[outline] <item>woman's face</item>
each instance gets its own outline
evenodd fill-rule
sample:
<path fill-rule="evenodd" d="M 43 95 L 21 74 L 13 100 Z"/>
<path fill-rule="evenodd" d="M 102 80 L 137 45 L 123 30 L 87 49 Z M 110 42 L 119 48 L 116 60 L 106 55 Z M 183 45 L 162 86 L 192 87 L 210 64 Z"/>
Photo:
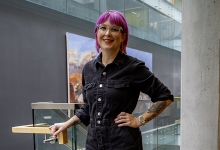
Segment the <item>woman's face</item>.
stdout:
<path fill-rule="evenodd" d="M 109 50 L 117 52 L 120 50 L 120 46 L 123 41 L 125 37 L 125 32 L 124 35 L 121 31 L 121 28 L 118 26 L 110 23 L 109 19 L 108 18 L 105 22 L 100 25 L 99 25 L 97 33 L 97 39 L 100 46 L 103 52 L 104 51 L 109 51 Z"/>

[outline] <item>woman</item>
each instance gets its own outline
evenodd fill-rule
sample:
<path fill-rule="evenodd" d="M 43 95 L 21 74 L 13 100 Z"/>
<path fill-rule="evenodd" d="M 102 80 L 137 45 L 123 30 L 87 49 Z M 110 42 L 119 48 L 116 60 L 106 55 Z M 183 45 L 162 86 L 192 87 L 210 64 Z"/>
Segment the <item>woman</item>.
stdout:
<path fill-rule="evenodd" d="M 54 136 L 71 126 L 81 122 L 88 126 L 88 133 L 86 143 L 86 150 L 142 150 L 142 139 L 139 127 L 144 125 L 162 112 L 166 107 L 172 103 L 173 97 L 170 92 L 149 70 L 142 61 L 127 55 L 126 54 L 126 47 L 128 39 L 128 28 L 127 23 L 123 15 L 117 11 L 111 10 L 102 14 L 97 21 L 95 29 L 96 45 L 97 51 L 100 52 L 99 56 L 95 59 L 89 62 L 84 66 L 82 76 L 83 91 L 83 96 L 85 104 L 76 113 L 73 117 L 64 123 L 57 123 L 51 126 L 50 128 Z M 136 106 L 140 92 L 148 94 L 154 103 L 147 111 L 137 118 L 132 115 L 132 113 Z"/>

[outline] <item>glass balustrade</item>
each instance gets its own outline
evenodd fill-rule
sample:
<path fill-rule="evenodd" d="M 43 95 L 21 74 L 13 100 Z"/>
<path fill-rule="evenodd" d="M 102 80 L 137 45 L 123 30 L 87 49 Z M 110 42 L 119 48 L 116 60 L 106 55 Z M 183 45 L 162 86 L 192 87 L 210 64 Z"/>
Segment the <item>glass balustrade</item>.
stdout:
<path fill-rule="evenodd" d="M 149 122 L 144 126 L 140 127 L 142 133 L 143 145 L 144 150 L 179 150 L 180 148 L 180 98 L 175 98 L 175 101 L 169 106 L 156 118 Z M 61 104 L 47 103 L 32 103 L 33 117 L 33 124 L 36 126 L 44 126 L 48 127 L 54 123 L 63 122 L 69 119 L 68 115 L 71 117 L 77 109 L 69 109 L 71 108 L 75 108 L 75 104 L 66 104 L 68 107 L 65 106 L 66 110 Z M 44 140 L 49 138 L 51 135 L 38 134 L 34 134 L 34 141 L 36 150 L 61 150 L 59 149 L 66 150 L 81 150 L 85 149 L 85 145 L 87 133 L 87 127 L 81 124 L 74 126 L 70 127 L 67 131 L 68 135 L 68 143 L 62 145 L 57 142 L 53 144 L 49 142 L 43 142 Z M 137 117 L 149 108 L 153 103 L 149 100 L 139 100 L 136 108 L 134 111 L 134 115 Z"/>
<path fill-rule="evenodd" d="M 129 34 L 142 39 L 173 49 L 181 52 L 181 10 L 176 7 L 171 3 L 164 0 L 159 0 L 151 1 L 145 0 L 141 1 L 133 0 L 82 0 L 27 0 L 27 1 L 49 8 L 53 9 L 57 11 L 89 21 L 95 23 L 98 18 L 100 14 L 107 10 L 117 10 L 124 14 L 126 18 L 129 25 L 129 29 L 130 33 Z M 175 3 L 175 4 L 181 7 L 181 2 Z"/>
<path fill-rule="evenodd" d="M 48 127 L 53 124 L 67 121 L 70 118 L 67 116 L 72 116 L 77 109 L 74 109 L 76 104 L 68 104 L 40 103 L 33 103 L 32 105 L 33 119 L 33 125 L 36 127 Z M 57 150 L 81 150 L 85 149 L 85 142 L 87 134 L 87 127 L 86 127 L 82 124 L 78 124 L 78 125 L 68 128 L 67 132 L 68 138 L 68 142 L 65 144 L 59 144 L 58 142 L 52 143 L 54 142 L 44 142 L 45 140 L 50 138 L 51 135 L 39 134 L 34 134 L 34 144 L 35 150 L 52 150 L 50 149 Z"/>
<path fill-rule="evenodd" d="M 144 126 L 140 127 L 142 133 L 143 145 L 144 150 L 179 150 L 180 148 L 180 98 L 176 97 L 173 103 L 169 106 L 157 117 L 151 121 L 149 122 Z M 137 117 L 149 108 L 152 104 L 153 103 L 149 100 L 139 100 L 139 101 L 136 108 L 133 114 Z"/>

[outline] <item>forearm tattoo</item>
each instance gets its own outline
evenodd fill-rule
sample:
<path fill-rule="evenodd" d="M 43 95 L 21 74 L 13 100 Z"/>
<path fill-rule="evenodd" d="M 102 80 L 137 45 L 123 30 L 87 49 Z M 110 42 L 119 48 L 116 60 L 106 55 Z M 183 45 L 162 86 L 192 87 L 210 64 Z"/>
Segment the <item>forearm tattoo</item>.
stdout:
<path fill-rule="evenodd" d="M 166 105 L 166 101 L 160 101 L 153 103 L 153 105 L 148 109 L 148 113 L 159 113 L 165 109 Z"/>
<path fill-rule="evenodd" d="M 146 118 L 147 123 L 148 122 L 160 114 L 166 107 L 166 101 L 160 101 L 153 103 L 153 105 L 146 111 L 149 113 L 153 113 L 151 117 L 150 118 Z"/>

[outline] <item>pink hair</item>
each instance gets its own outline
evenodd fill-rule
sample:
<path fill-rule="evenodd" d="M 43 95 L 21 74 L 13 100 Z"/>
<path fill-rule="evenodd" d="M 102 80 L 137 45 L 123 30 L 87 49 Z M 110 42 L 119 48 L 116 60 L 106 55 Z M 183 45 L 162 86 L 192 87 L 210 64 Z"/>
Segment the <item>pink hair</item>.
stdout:
<path fill-rule="evenodd" d="M 97 36 L 97 25 L 104 23 L 108 18 L 110 22 L 110 23 L 122 27 L 123 30 L 122 33 L 126 33 L 126 35 L 123 44 L 122 42 L 121 51 L 126 54 L 126 48 L 128 40 L 128 28 L 127 23 L 125 18 L 122 14 L 121 12 L 114 10 L 109 10 L 111 11 L 107 11 L 102 14 L 98 19 L 96 23 L 96 26 L 94 30 L 95 34 L 96 42 L 96 48 L 98 53 L 100 53 L 100 47 L 98 43 Z"/>

